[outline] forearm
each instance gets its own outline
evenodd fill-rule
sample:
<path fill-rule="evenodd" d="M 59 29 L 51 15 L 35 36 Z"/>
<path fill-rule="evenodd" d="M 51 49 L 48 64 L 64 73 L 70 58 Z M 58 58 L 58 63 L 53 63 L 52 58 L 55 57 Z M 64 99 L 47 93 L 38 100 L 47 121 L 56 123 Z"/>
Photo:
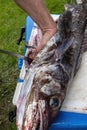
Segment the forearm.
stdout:
<path fill-rule="evenodd" d="M 51 29 L 56 28 L 56 25 L 53 20 L 51 16 L 50 16 L 48 11 L 47 8 L 46 8 L 44 3 L 43 0 L 36 0 L 38 1 L 34 0 L 15 0 L 16 3 L 29 15 L 30 15 L 33 20 L 38 24 L 42 31 L 43 32 L 47 29 Z"/>

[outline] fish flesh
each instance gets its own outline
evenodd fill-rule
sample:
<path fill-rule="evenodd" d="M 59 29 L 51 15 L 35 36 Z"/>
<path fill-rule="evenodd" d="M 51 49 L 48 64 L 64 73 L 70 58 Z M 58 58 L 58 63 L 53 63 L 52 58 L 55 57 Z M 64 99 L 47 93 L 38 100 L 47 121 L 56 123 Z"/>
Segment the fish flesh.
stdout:
<path fill-rule="evenodd" d="M 85 33 L 87 13 L 87 5 L 86 7 L 87 1 L 86 4 L 82 4 L 74 6 L 75 7 L 71 9 L 67 9 L 64 13 L 60 15 L 58 22 L 58 32 L 47 44 L 41 52 L 37 54 L 37 55 L 33 61 L 30 65 L 20 92 L 19 98 L 17 104 L 17 114 L 16 121 L 18 130 L 48 130 L 51 124 L 59 111 L 64 100 L 66 95 L 66 91 L 76 73 L 79 68 L 81 61 L 81 55 L 84 51 L 84 47 L 83 43 L 87 44 L 83 41 Z"/>

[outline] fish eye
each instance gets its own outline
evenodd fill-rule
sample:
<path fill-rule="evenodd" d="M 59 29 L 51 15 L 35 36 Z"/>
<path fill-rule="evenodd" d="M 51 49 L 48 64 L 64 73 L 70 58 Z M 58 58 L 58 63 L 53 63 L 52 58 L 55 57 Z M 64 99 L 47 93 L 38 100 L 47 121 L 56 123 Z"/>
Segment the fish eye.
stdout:
<path fill-rule="evenodd" d="M 50 107 L 53 109 L 59 108 L 60 104 L 58 97 L 54 96 L 50 99 Z"/>

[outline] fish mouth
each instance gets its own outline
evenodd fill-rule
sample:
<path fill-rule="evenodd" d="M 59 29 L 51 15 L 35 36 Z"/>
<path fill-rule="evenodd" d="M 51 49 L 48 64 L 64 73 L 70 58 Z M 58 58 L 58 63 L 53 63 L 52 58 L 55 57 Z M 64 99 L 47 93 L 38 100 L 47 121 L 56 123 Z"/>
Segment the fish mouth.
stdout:
<path fill-rule="evenodd" d="M 48 120 L 48 110 L 47 109 L 45 100 L 40 100 L 37 102 L 34 101 L 30 104 L 29 104 L 25 112 L 24 117 L 22 130 L 47 130 L 48 128 L 48 123 L 49 125 Z"/>
<path fill-rule="evenodd" d="M 36 130 L 47 130 L 48 126 L 49 122 L 48 124 L 48 110 L 46 106 L 46 101 L 44 100 L 39 100 L 38 104 L 39 116 L 39 120 Z"/>

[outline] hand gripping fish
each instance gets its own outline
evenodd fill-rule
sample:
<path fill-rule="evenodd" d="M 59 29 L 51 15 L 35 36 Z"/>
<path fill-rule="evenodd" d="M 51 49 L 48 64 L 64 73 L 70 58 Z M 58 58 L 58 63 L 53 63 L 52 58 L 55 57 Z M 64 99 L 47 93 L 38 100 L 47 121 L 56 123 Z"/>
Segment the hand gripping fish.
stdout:
<path fill-rule="evenodd" d="M 79 68 L 81 60 L 81 55 L 85 49 L 84 47 L 86 47 L 86 43 L 84 42 L 83 41 L 86 31 L 85 30 L 86 26 L 87 10 L 87 5 L 86 7 L 87 2 L 85 2 L 85 4 L 76 5 L 75 7 L 64 12 L 60 17 L 58 23 L 58 27 L 59 31 L 56 35 L 56 40 L 53 38 L 49 41 L 42 51 L 37 55 L 33 61 L 30 66 L 20 93 L 17 106 L 17 124 L 18 130 L 48 130 L 50 126 L 57 114 L 60 109 L 65 97 L 67 88 Z M 21 101 L 22 98 L 22 103 Z"/>

